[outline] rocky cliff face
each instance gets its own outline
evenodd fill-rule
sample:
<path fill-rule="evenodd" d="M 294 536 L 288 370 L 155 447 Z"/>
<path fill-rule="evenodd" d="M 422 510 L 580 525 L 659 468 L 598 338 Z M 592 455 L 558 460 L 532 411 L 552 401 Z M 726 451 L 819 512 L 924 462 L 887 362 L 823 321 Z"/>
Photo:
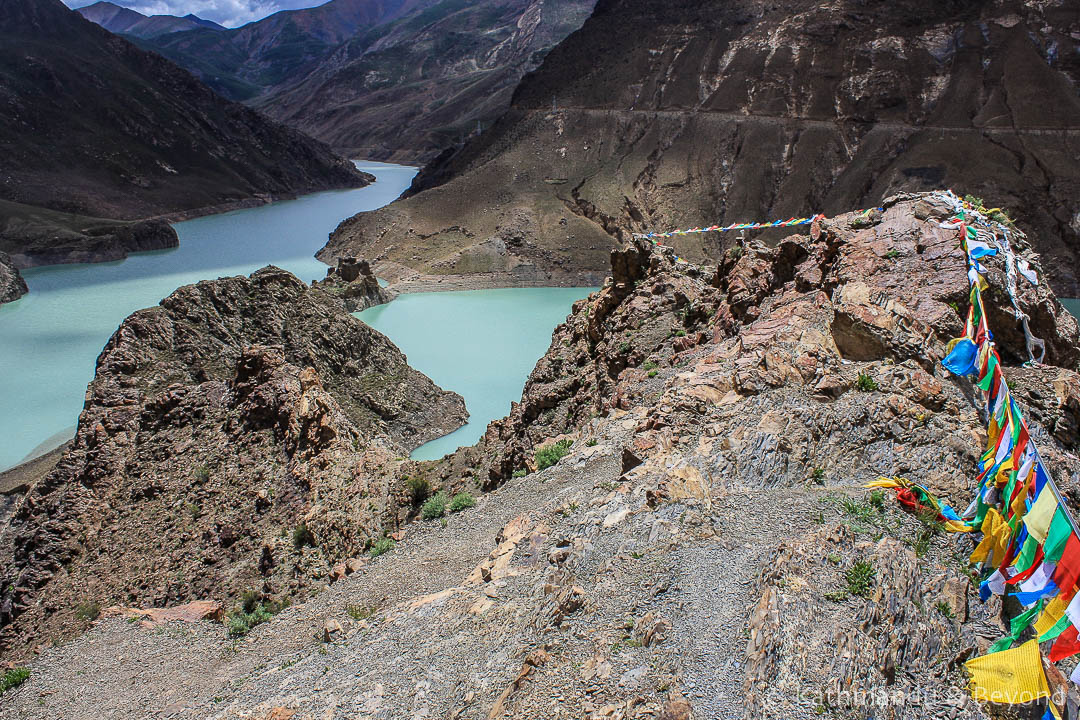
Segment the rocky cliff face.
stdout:
<path fill-rule="evenodd" d="M 862 485 L 885 474 L 920 481 L 956 508 L 967 505 L 976 461 L 986 444 L 968 380 L 947 377 L 938 364 L 949 339 L 960 333 L 968 280 L 955 232 L 938 226 L 950 211 L 930 195 L 886 198 L 883 212 L 826 220 L 816 238 L 792 234 L 773 247 L 752 241 L 713 265 L 678 261 L 672 249 L 632 243 L 611 255 L 611 282 L 573 308 L 507 419 L 491 424 L 482 443 L 437 463 L 404 463 L 397 471 L 451 493 L 487 485 L 476 506 L 440 520 L 404 525 L 397 547 L 235 643 L 214 623 L 146 631 L 119 620 L 104 620 L 70 645 L 46 650 L 32 665 L 32 678 L 7 701 L 21 717 L 82 716 L 105 710 L 130 719 L 174 711 L 182 716 L 270 717 L 582 717 L 588 720 L 815 717 L 823 707 L 838 716 L 864 717 L 866 697 L 885 698 L 896 717 L 974 719 L 987 714 L 967 696 L 960 660 L 984 650 L 1005 632 L 1000 604 L 979 602 L 966 571 L 971 537 L 951 535 L 907 512 L 888 494 L 871 494 Z M 1019 287 L 1018 302 L 1047 348 L 1047 364 L 1023 368 L 1019 324 L 1009 313 L 1001 260 L 989 257 L 986 302 L 1011 383 L 1043 456 L 1074 503 L 1080 501 L 1080 391 L 1078 327 L 1045 285 Z M 560 440 L 571 445 L 559 461 L 542 468 L 536 452 Z M 1014 248 L 1041 272 L 1038 255 L 1019 241 Z M 220 546 L 214 534 L 201 541 L 213 560 Z M 862 585 L 848 578 L 862 567 Z M 93 667 L 111 668 L 86 680 Z M 36 704 L 45 691 L 51 707 Z"/>
<path fill-rule="evenodd" d="M 0 182 L 0 200 L 97 218 L 131 219 L 330 188 L 362 185 L 370 179 L 321 144 L 237 104 L 224 100 L 183 70 L 155 54 L 144 52 L 65 8 L 58 0 L 7 0 L 0 9 L 0 154 L 5 157 Z"/>
<path fill-rule="evenodd" d="M 338 258 L 336 267 L 328 269 L 326 279 L 317 284 L 321 289 L 339 298 L 349 312 L 357 312 L 378 305 L 390 302 L 395 295 L 381 286 L 366 260 L 351 258 Z"/>
<path fill-rule="evenodd" d="M 253 102 L 254 107 L 353 156 L 400 162 L 426 163 L 446 148 L 461 144 L 481 127 L 488 127 L 506 109 L 515 86 L 524 74 L 536 68 L 547 51 L 581 25 L 588 17 L 596 0 L 487 0 L 469 3 L 451 2 L 432 3 L 382 27 L 366 28 L 341 45 L 309 71 L 280 83 Z"/>
<path fill-rule="evenodd" d="M 157 307 L 136 313 L 121 325 L 101 354 L 73 445 L 48 476 L 34 484 L 14 512 L 0 539 L 5 558 L 0 606 L 0 638 L 7 649 L 26 649 L 25 642 L 63 636 L 87 623 L 89 605 L 136 604 L 163 606 L 195 599 L 229 600 L 248 590 L 261 598 L 285 599 L 327 582 L 332 565 L 362 555 L 368 544 L 393 528 L 409 507 L 395 469 L 411 448 L 460 426 L 467 416 L 461 397 L 441 390 L 413 368 L 388 340 L 348 314 L 337 299 L 269 266 L 251 276 L 220 279 L 178 289 Z"/>
<path fill-rule="evenodd" d="M 1029 228 L 1057 290 L 1067 296 L 1080 292 L 1075 271 L 1080 234 L 1076 167 L 1067 161 L 1080 128 L 1078 45 L 1080 10 L 1068 2 L 833 3 L 669 2 L 604 0 L 584 27 L 561 43 L 517 89 L 509 112 L 492 130 L 428 167 L 416 181 L 414 197 L 348 222 L 331 240 L 330 249 L 444 274 L 526 264 L 550 268 L 603 268 L 609 251 L 627 232 L 781 218 L 818 212 L 833 214 L 875 205 L 892 192 L 948 186 L 1006 208 Z M 680 238 L 676 248 L 689 258 L 718 257 L 726 240 L 714 236 Z M 507 227 L 519 238 L 507 243 Z"/>
<path fill-rule="evenodd" d="M 0 304 L 18 299 L 28 291 L 27 285 L 21 276 L 18 270 L 13 264 L 10 257 L 6 253 L 0 252 Z"/>

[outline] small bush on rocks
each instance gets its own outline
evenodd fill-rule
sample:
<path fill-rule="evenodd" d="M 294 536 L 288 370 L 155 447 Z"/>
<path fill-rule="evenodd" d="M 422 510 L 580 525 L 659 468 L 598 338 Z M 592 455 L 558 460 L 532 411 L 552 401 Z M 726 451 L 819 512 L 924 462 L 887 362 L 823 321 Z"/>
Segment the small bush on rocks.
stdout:
<path fill-rule="evenodd" d="M 425 477 L 411 477 L 406 479 L 406 485 L 410 496 L 414 505 L 418 505 L 424 501 L 428 496 L 430 492 L 430 483 Z"/>
<path fill-rule="evenodd" d="M 25 667 L 15 667 L 6 671 L 0 679 L 0 695 L 20 685 L 28 679 L 30 675 L 29 669 Z"/>
<path fill-rule="evenodd" d="M 864 597 L 868 596 L 874 580 L 876 577 L 876 571 L 871 563 L 864 560 L 858 560 L 845 572 L 845 577 L 847 584 L 847 592 L 853 595 Z"/>
<path fill-rule="evenodd" d="M 393 539 L 385 537 L 374 542 L 369 549 L 369 555 L 374 558 L 395 548 L 395 543 Z"/>
<path fill-rule="evenodd" d="M 572 441 L 564 439 L 536 451 L 534 458 L 537 465 L 537 470 L 543 470 L 554 465 L 569 453 Z"/>
<path fill-rule="evenodd" d="M 856 384 L 857 389 L 863 392 L 869 392 L 879 390 L 879 384 L 867 373 L 860 372 L 857 379 Z"/>
<path fill-rule="evenodd" d="M 651 360 L 647 360 L 642 364 L 642 369 L 648 371 L 657 369 L 658 365 L 655 361 Z"/>
<path fill-rule="evenodd" d="M 477 502 L 469 492 L 461 492 L 454 496 L 450 504 L 449 509 L 451 513 L 456 513 L 475 506 Z"/>
<path fill-rule="evenodd" d="M 315 546 L 315 538 L 305 524 L 299 524 L 294 530 L 292 536 L 292 542 L 295 549 L 299 550 L 306 546 Z"/>
<path fill-rule="evenodd" d="M 448 504 L 448 499 L 445 492 L 440 491 L 425 502 L 421 509 L 421 514 L 424 520 L 430 520 L 442 517 L 446 512 Z"/>
<path fill-rule="evenodd" d="M 85 621 L 91 621 L 95 620 L 99 617 L 101 606 L 99 602 L 91 601 L 87 601 L 77 605 L 75 612 L 76 617 Z"/>
<path fill-rule="evenodd" d="M 526 476 L 527 472 L 525 469 L 518 469 L 512 472 L 512 478 L 521 478 Z"/>

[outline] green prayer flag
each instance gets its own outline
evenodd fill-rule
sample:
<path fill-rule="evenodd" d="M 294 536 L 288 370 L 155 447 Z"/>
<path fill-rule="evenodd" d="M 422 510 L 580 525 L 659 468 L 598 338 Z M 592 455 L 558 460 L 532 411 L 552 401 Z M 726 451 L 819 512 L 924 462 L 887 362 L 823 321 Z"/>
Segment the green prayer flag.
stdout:
<path fill-rule="evenodd" d="M 1072 528 L 1063 507 L 1059 504 L 1052 519 L 1044 546 L 1044 562 L 1057 563 L 1061 557 L 1066 543 L 1072 532 Z"/>
<path fill-rule="evenodd" d="M 1018 573 L 1023 572 L 1029 569 L 1033 563 L 1036 556 L 1039 545 L 1038 540 L 1030 534 L 1026 539 L 1018 556 L 1015 561 L 1014 566 Z"/>
<path fill-rule="evenodd" d="M 1038 641 L 1041 643 L 1046 641 L 1055 639 L 1071 625 L 1071 622 L 1068 615 L 1063 615 L 1054 626 L 1038 637 Z"/>
<path fill-rule="evenodd" d="M 988 654 L 1007 649 L 1018 639 L 1021 634 L 1031 623 L 1036 615 L 1042 609 L 1044 602 L 1040 601 L 1027 610 L 1012 619 L 1010 625 L 1010 634 L 1000 639 L 989 648 Z"/>
<path fill-rule="evenodd" d="M 990 352 L 986 373 L 984 377 L 978 382 L 978 387 L 984 391 L 988 391 L 993 383 L 994 371 L 998 364 L 996 353 Z"/>

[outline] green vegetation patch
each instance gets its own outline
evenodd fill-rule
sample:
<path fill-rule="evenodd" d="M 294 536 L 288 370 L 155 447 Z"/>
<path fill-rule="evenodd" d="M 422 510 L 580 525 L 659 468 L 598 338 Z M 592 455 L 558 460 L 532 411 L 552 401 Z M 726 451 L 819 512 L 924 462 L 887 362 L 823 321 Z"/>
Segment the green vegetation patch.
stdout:
<path fill-rule="evenodd" d="M 538 470 L 543 470 L 552 466 L 568 454 L 572 444 L 572 440 L 564 439 L 536 451 L 534 457 Z"/>
<path fill-rule="evenodd" d="M 426 520 L 431 520 L 439 518 L 445 515 L 449 502 L 447 494 L 443 491 L 440 491 L 425 502 L 421 508 L 421 516 Z"/>
<path fill-rule="evenodd" d="M 24 667 L 15 667 L 6 671 L 0 679 L 0 695 L 19 686 L 30 677 L 30 672 L 28 668 Z"/>
<path fill-rule="evenodd" d="M 473 507 L 476 505 L 476 501 L 470 493 L 466 492 L 461 492 L 454 496 L 450 504 L 449 509 L 451 513 L 456 513 Z"/>

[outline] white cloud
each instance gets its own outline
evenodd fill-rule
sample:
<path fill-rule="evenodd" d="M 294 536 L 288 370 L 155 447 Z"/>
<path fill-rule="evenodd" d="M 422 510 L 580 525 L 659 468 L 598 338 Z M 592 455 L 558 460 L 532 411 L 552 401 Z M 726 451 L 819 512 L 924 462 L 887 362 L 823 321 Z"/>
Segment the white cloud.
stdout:
<path fill-rule="evenodd" d="M 190 13 L 221 24 L 227 27 L 236 27 L 262 18 L 280 10 L 302 8 L 322 4 L 326 0 L 109 0 L 115 4 L 130 8 L 145 15 L 165 14 L 183 16 Z M 91 4 L 93 0 L 63 0 L 71 7 L 80 7 Z"/>

